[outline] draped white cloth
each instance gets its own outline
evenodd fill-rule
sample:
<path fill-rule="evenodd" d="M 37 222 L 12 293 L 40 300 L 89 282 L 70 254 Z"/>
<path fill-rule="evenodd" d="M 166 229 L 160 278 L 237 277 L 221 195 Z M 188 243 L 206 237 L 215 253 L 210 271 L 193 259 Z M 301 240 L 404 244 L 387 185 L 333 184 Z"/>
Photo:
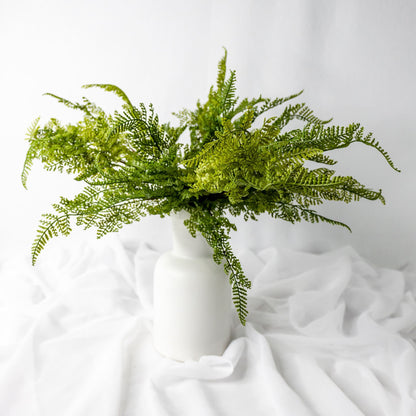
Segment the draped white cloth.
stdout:
<path fill-rule="evenodd" d="M 38 266 L 34 269 L 22 255 L 1 261 L 0 273 L 0 416 L 63 416 L 204 415 L 357 416 L 416 416 L 416 286 L 414 273 L 376 268 L 348 247 L 321 254 L 313 254 L 272 247 L 256 253 L 249 251 L 239 253 L 248 276 L 254 281 L 250 292 L 248 324 L 244 328 L 234 319 L 232 342 L 222 356 L 204 356 L 199 361 L 177 362 L 161 357 L 152 346 L 152 271 L 159 253 L 142 242 L 122 241 L 117 235 L 102 240 L 74 245 L 67 241 L 54 241 L 42 254 Z"/>

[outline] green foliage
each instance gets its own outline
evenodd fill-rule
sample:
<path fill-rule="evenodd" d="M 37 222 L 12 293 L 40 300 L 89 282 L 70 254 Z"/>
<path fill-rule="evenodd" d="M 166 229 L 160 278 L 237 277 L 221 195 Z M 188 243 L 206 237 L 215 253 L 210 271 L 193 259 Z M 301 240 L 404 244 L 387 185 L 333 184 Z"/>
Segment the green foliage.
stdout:
<path fill-rule="evenodd" d="M 301 221 L 322 222 L 350 228 L 341 222 L 323 216 L 313 209 L 325 201 L 341 201 L 347 203 L 361 199 L 385 201 L 380 191 L 370 190 L 351 176 L 338 176 L 330 167 L 337 163 L 327 152 L 347 147 L 356 142 L 377 149 L 392 168 L 398 170 L 380 144 L 356 122 L 346 126 L 329 126 L 330 120 L 320 120 L 305 103 L 287 104 L 277 116 L 267 117 L 255 124 L 259 117 L 298 97 L 303 91 L 284 98 L 269 98 L 239 99 L 236 95 L 236 73 L 232 71 L 227 75 L 227 52 L 219 62 L 216 86 L 211 86 L 206 103 L 198 101 L 194 110 L 183 110 L 176 114 L 180 122 L 179 127 L 161 123 L 152 105 L 134 106 L 122 89 L 110 84 L 88 84 L 84 88 L 97 87 L 115 94 L 123 100 L 122 111 L 109 114 L 83 96 L 82 103 L 75 103 L 52 94 L 47 94 L 66 106 L 82 112 L 84 117 L 76 124 L 63 125 L 53 117 L 42 127 L 37 119 L 28 131 L 29 146 L 22 173 L 22 183 L 26 187 L 27 177 L 35 159 L 40 160 L 46 169 L 75 175 L 75 179 L 85 183 L 85 189 L 72 199 L 62 198 L 53 207 L 57 213 L 44 215 L 32 248 L 33 264 L 48 241 L 54 236 L 70 234 L 72 216 L 76 225 L 85 228 L 96 227 L 98 238 L 149 215 L 163 216 L 183 210 L 190 212 L 190 219 L 184 222 L 193 236 L 200 232 L 212 248 L 214 261 L 223 264 L 232 286 L 233 300 L 241 323 L 245 325 L 247 314 L 247 291 L 251 285 L 230 245 L 230 231 L 237 229 L 228 217 L 243 215 L 245 220 L 254 219 L 262 213 L 294 223 Z M 178 142 L 185 129 L 189 131 L 190 143 L 184 146 Z M 301 120 L 303 127 L 290 130 L 288 126 L 292 120 Z"/>
<path fill-rule="evenodd" d="M 241 323 L 245 325 L 247 313 L 247 289 L 251 288 L 251 283 L 244 274 L 240 261 L 233 253 L 229 240 L 231 230 L 237 230 L 236 226 L 232 223 L 226 217 L 223 209 L 218 206 L 214 206 L 209 209 L 201 209 L 197 207 L 191 211 L 191 216 L 189 220 L 185 220 L 185 224 L 188 228 L 191 234 L 195 237 L 198 230 L 213 249 L 213 258 L 215 262 L 219 264 L 223 263 L 225 271 L 229 276 L 230 283 L 232 288 L 232 298 Z"/>

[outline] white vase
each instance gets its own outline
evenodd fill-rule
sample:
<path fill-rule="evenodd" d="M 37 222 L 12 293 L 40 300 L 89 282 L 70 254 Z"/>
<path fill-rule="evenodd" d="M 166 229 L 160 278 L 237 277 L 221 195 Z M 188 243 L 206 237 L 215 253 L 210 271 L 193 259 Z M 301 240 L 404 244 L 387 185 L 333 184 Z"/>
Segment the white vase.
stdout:
<path fill-rule="evenodd" d="M 212 249 L 199 233 L 196 238 L 192 237 L 183 222 L 190 215 L 184 211 L 171 216 L 173 237 L 173 246 L 172 251 L 163 254 L 156 263 L 154 274 L 154 317 L 153 338 L 156 349 L 164 356 L 180 361 L 197 360 L 204 355 L 221 355 L 229 343 L 231 323 L 231 292 L 229 282 L 222 265 L 215 264 L 212 257 Z"/>

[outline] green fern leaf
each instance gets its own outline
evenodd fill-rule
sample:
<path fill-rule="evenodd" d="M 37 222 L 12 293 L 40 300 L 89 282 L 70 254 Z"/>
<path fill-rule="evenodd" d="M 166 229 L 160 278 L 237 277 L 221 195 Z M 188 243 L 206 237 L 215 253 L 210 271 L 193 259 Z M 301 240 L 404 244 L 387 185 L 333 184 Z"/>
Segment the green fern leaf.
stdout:
<path fill-rule="evenodd" d="M 32 265 L 36 265 L 35 264 L 40 253 L 50 239 L 59 235 L 67 236 L 71 233 L 70 219 L 70 215 L 63 215 L 59 216 L 51 214 L 44 214 L 43 216 L 46 220 L 41 220 L 40 223 L 37 235 L 32 246 Z"/>
<path fill-rule="evenodd" d="M 32 123 L 27 132 L 26 138 L 30 142 L 30 146 L 27 152 L 24 163 L 21 175 L 21 181 L 25 189 L 27 189 L 27 178 L 30 171 L 33 165 L 33 161 L 37 156 L 37 152 L 36 150 L 37 144 L 35 140 L 37 132 L 39 128 L 38 124 L 41 117 L 37 117 Z"/>
<path fill-rule="evenodd" d="M 103 89 L 108 92 L 111 92 L 115 94 L 119 97 L 126 103 L 129 108 L 132 108 L 133 106 L 126 94 L 124 92 L 121 88 L 111 84 L 87 84 L 82 86 L 84 88 L 91 88 L 95 87 Z"/>

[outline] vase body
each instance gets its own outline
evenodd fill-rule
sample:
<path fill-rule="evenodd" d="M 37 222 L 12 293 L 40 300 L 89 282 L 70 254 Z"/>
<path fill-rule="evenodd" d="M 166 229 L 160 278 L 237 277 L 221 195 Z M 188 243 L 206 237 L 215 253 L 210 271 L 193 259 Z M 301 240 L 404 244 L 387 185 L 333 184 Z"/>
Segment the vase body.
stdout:
<path fill-rule="evenodd" d="M 221 355 L 227 346 L 230 338 L 231 318 L 231 292 L 229 282 L 222 266 L 217 264 L 213 261 L 211 248 L 200 234 L 194 239 L 188 231 L 183 222 L 189 215 L 185 211 L 171 216 L 173 240 L 173 246 L 172 251 L 163 254 L 156 263 L 154 274 L 154 317 L 153 338 L 156 349 L 164 356 L 180 361 L 197 360 L 204 355 Z"/>

